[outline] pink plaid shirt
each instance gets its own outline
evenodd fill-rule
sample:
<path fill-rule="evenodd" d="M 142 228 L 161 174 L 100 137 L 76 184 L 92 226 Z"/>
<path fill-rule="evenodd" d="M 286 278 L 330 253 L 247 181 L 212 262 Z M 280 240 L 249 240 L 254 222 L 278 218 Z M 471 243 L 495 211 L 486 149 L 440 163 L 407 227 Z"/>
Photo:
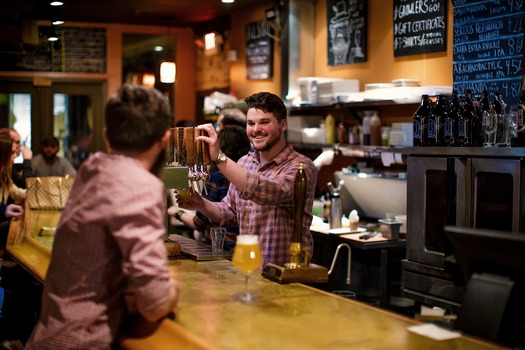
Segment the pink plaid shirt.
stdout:
<path fill-rule="evenodd" d="M 163 241 L 165 233 L 164 219 L 166 201 L 163 183 L 151 173 L 145 170 L 137 160 L 123 156 L 97 153 L 85 162 L 77 175 L 73 189 L 60 219 L 54 242 L 51 261 L 45 281 L 40 319 L 25 349 L 109 349 L 116 336 L 127 312 L 124 291 L 135 294 L 138 312 L 156 309 L 167 302 L 170 284 L 167 254 Z"/>
<path fill-rule="evenodd" d="M 291 145 L 287 145 L 272 161 L 261 167 L 259 161 L 258 152 L 251 152 L 237 162 L 247 171 L 246 186 L 240 191 L 231 184 L 227 195 L 219 204 L 219 209 L 222 217 L 220 225 L 225 226 L 233 223 L 239 225 L 239 234 L 258 234 L 263 257 L 263 266 L 270 262 L 281 265 L 288 261 L 291 239 L 293 234 L 294 212 L 294 191 L 295 177 L 301 162 L 304 166 L 307 178 L 307 190 L 304 210 L 303 225 L 303 245 L 313 250 L 312 237 L 310 231 L 312 212 L 317 175 L 317 171 L 311 159 L 295 151 Z"/>

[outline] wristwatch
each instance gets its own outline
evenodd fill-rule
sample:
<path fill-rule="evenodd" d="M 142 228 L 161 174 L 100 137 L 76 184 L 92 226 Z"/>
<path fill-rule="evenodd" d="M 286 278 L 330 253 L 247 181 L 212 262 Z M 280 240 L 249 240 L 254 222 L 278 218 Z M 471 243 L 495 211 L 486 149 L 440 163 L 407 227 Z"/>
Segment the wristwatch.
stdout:
<path fill-rule="evenodd" d="M 220 151 L 215 161 L 212 162 L 216 165 L 223 163 L 227 160 L 227 156 L 221 151 Z"/>

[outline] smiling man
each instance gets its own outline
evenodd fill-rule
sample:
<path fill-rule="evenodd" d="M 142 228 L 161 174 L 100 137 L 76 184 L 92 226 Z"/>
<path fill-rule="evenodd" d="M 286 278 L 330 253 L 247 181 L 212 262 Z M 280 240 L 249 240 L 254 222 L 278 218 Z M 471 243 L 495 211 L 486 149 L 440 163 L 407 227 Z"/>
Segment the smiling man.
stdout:
<path fill-rule="evenodd" d="M 202 125 L 197 128 L 207 131 L 208 136 L 198 137 L 209 144 L 210 156 L 219 169 L 231 183 L 227 195 L 222 201 L 217 203 L 206 200 L 196 193 L 192 193 L 192 202 L 178 205 L 182 208 L 201 211 L 212 222 L 221 226 L 239 225 L 239 234 L 258 234 L 263 256 L 263 266 L 269 262 L 280 265 L 288 261 L 290 257 L 289 253 L 294 223 L 294 184 L 296 172 L 302 162 L 307 176 L 307 189 L 303 220 L 303 246 L 312 248 L 312 237 L 309 229 L 312 219 L 312 209 L 317 171 L 311 159 L 295 151 L 285 140 L 287 108 L 279 97 L 267 92 L 261 92 L 244 99 L 248 106 L 246 130 L 254 150 L 242 158 L 236 163 L 224 155 L 220 149 L 215 130 L 211 124 Z"/>

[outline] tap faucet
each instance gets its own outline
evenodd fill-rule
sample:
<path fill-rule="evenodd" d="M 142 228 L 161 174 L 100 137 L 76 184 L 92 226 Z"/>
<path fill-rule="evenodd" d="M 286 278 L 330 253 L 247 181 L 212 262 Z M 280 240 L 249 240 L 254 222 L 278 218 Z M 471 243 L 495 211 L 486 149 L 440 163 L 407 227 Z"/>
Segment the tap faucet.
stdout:
<path fill-rule="evenodd" d="M 342 243 L 337 246 L 335 254 L 330 268 L 328 272 L 329 276 L 333 271 L 339 252 L 341 248 L 346 247 L 348 250 L 347 272 L 346 280 L 346 284 L 350 286 L 351 280 L 350 276 L 351 274 L 351 250 L 350 246 L 346 243 Z"/>

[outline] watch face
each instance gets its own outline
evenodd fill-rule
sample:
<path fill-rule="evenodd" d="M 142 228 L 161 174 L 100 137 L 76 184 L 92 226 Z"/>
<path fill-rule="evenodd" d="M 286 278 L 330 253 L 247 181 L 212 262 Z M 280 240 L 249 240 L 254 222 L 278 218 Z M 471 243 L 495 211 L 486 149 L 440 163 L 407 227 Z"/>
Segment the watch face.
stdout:
<path fill-rule="evenodd" d="M 217 164 L 219 164 L 225 161 L 226 161 L 227 157 L 222 151 L 221 151 L 218 156 L 215 162 Z"/>

